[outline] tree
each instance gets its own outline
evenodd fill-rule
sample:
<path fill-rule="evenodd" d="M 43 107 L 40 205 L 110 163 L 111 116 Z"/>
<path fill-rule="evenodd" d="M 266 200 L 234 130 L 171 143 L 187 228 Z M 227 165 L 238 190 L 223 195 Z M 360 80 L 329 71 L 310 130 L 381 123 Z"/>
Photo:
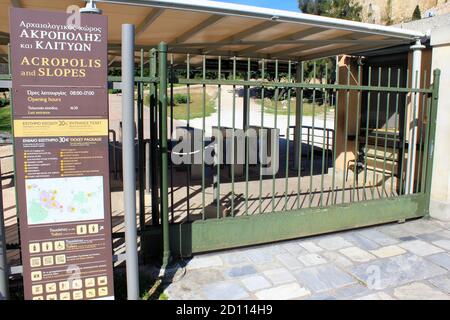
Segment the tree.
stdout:
<path fill-rule="evenodd" d="M 412 20 L 420 20 L 421 18 L 421 11 L 419 6 L 418 4 L 415 8 L 415 9 L 412 16 Z"/>
<path fill-rule="evenodd" d="M 392 18 L 392 0 L 388 0 L 387 2 L 386 11 L 386 15 L 384 19 L 385 24 L 388 25 L 388 26 L 393 24 L 394 22 Z"/>
<path fill-rule="evenodd" d="M 298 0 L 299 8 L 302 12 L 317 15 L 356 21 L 362 21 L 361 13 L 362 11 L 362 6 L 355 2 L 355 0 Z M 316 66 L 316 79 L 322 79 L 326 72 L 329 74 L 329 81 L 334 82 L 336 76 L 335 74 L 336 60 L 333 58 L 327 58 L 323 59 L 315 60 Z M 304 69 L 306 78 L 312 79 L 314 76 L 314 62 L 307 62 Z"/>
<path fill-rule="evenodd" d="M 362 21 L 361 14 L 362 10 L 362 6 L 357 3 L 353 0 L 298 0 L 299 7 L 302 12 L 312 14 L 336 18 L 358 21 Z"/>

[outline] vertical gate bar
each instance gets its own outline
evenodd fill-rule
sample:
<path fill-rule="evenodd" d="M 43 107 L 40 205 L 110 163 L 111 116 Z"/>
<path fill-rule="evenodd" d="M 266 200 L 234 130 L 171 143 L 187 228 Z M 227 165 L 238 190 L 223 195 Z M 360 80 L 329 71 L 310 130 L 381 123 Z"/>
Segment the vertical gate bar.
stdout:
<path fill-rule="evenodd" d="M 408 144 L 412 144 L 408 150 L 411 150 L 411 154 L 408 154 L 408 158 L 409 174 L 407 174 L 408 179 L 407 186 L 409 187 L 408 194 L 414 193 L 414 183 L 413 176 L 415 179 L 415 175 L 416 151 L 417 147 L 416 142 L 417 140 L 416 135 L 417 131 L 416 110 L 418 102 L 418 98 L 415 97 L 420 93 L 412 92 L 412 109 L 413 111 L 411 124 L 414 128 L 411 130 L 412 132 L 411 138 Z M 418 88 L 418 70 L 415 76 L 414 88 Z"/>
<path fill-rule="evenodd" d="M 274 101 L 275 110 L 274 119 L 274 130 L 277 130 L 278 121 L 278 101 L 279 97 L 278 96 L 279 92 L 278 91 L 278 87 L 275 88 Z M 275 187 L 276 173 L 274 170 L 272 173 L 272 212 L 276 211 L 275 210 Z M 274 141 L 272 141 L 272 135 L 270 135 L 270 140 L 272 145 L 271 148 L 271 156 L 272 160 L 271 160 L 273 163 L 274 155 Z M 278 60 L 276 60 L 275 65 L 275 82 L 278 82 Z M 277 157 L 280 155 L 276 155 Z"/>
<path fill-rule="evenodd" d="M 123 140 L 123 188 L 125 215 L 125 229 L 126 263 L 127 295 L 128 300 L 135 300 L 139 299 L 139 281 L 138 258 L 136 215 L 136 180 L 135 161 L 134 138 L 134 44 L 135 36 L 134 25 L 128 24 L 122 24 L 122 106 Z"/>
<path fill-rule="evenodd" d="M 150 157 L 151 148 L 150 147 L 150 140 L 146 140 L 148 141 L 145 141 L 145 160 L 144 158 L 145 164 L 145 192 L 146 194 L 150 194 L 151 190 L 150 183 L 151 176 Z"/>
<path fill-rule="evenodd" d="M 383 167 L 382 179 L 382 183 L 381 198 L 384 198 L 384 192 L 388 193 L 387 192 L 385 186 L 385 181 L 386 167 L 387 155 L 386 157 L 387 151 L 388 131 L 389 127 L 389 123 L 390 101 L 390 92 L 387 93 L 386 111 L 385 120 L 385 124 L 386 128 L 385 129 L 384 146 Z M 388 69 L 388 88 L 391 88 L 391 72 L 392 70 L 390 66 Z"/>
<path fill-rule="evenodd" d="M 430 123 L 431 113 L 431 109 L 432 97 L 428 94 L 426 108 L 424 104 L 424 108 L 426 109 L 427 114 L 426 119 L 427 119 L 426 123 L 427 123 L 425 131 L 425 136 L 424 151 L 422 167 L 422 176 L 420 190 L 421 193 L 425 193 L 425 185 L 427 174 L 428 157 L 427 155 L 428 151 L 429 143 Z M 428 173 L 428 174 L 432 174 L 433 173 Z"/>
<path fill-rule="evenodd" d="M 139 192 L 139 219 L 141 235 L 141 251 L 144 251 L 142 247 L 143 245 L 143 232 L 145 229 L 145 186 L 145 176 L 144 172 L 145 162 L 145 156 L 144 133 L 144 91 L 143 82 L 137 82 L 137 93 L 138 127 L 138 170 Z M 142 78 L 144 69 L 144 51 L 142 48 L 140 51 L 140 74 Z"/>
<path fill-rule="evenodd" d="M 366 201 L 367 197 L 366 191 L 367 177 L 367 168 L 368 154 L 367 156 L 368 150 L 369 137 L 370 121 L 370 117 L 371 95 L 371 91 L 368 91 L 367 96 L 367 101 L 366 122 L 365 144 L 364 149 L 364 177 L 363 182 L 364 198 Z M 369 66 L 368 73 L 368 86 L 372 86 L 372 67 Z"/>
<path fill-rule="evenodd" d="M 162 215 L 163 237 L 163 269 L 168 265 L 170 258 L 170 244 L 168 206 L 168 157 L 167 112 L 167 54 L 167 45 L 165 42 L 161 42 L 158 47 L 159 87 L 159 99 L 161 124 L 160 128 L 161 160 L 161 196 L 160 194 L 161 201 Z"/>
<path fill-rule="evenodd" d="M 327 88 L 322 91 L 324 92 L 322 96 L 322 104 L 324 109 L 323 130 L 322 154 L 321 173 L 321 178 L 320 199 L 320 204 L 321 208 L 323 205 L 324 183 L 324 179 L 325 157 L 326 136 L 327 122 Z M 325 84 L 328 84 L 328 65 L 326 62 L 325 69 Z"/>
<path fill-rule="evenodd" d="M 289 164 L 290 142 L 290 127 L 291 105 L 291 87 L 288 87 L 287 100 L 288 98 L 288 115 L 287 120 L 286 139 L 285 172 L 285 201 L 284 210 L 287 210 L 288 198 L 288 193 L 289 171 Z M 288 78 L 287 80 L 289 84 L 291 84 L 292 78 L 292 67 L 290 59 L 288 62 Z"/>
<path fill-rule="evenodd" d="M 402 137 L 402 152 L 401 165 L 401 169 L 400 174 L 401 172 L 400 186 L 399 195 L 403 193 L 404 194 L 406 194 L 406 190 L 407 189 L 403 190 L 404 181 L 404 177 L 406 181 L 406 172 L 404 167 L 406 159 L 405 158 L 405 147 L 407 134 L 407 130 L 408 108 L 408 96 L 411 92 L 407 93 L 405 93 L 404 112 L 404 125 Z M 407 69 L 406 76 L 406 87 L 409 88 L 409 69 Z"/>
<path fill-rule="evenodd" d="M 152 225 L 159 225 L 159 218 L 160 214 L 159 207 L 159 198 L 158 189 L 159 183 L 158 168 L 159 164 L 158 153 L 158 122 L 157 117 L 158 113 L 157 92 L 157 87 L 156 83 L 150 83 L 150 134 L 151 154 L 150 159 L 151 185 L 152 213 Z M 149 73 L 150 77 L 156 77 L 157 73 L 157 53 L 155 48 L 150 51 Z"/>
<path fill-rule="evenodd" d="M 336 89 L 335 99 L 334 104 L 335 102 L 335 109 L 333 135 L 333 162 L 332 185 L 332 200 L 331 204 L 336 204 L 337 200 L 337 195 L 335 198 L 336 166 L 337 154 L 336 149 L 337 145 L 336 136 L 336 132 L 338 123 L 339 105 L 338 101 L 339 99 L 339 89 Z M 339 59 L 337 55 L 336 57 L 335 80 L 335 84 L 339 84 Z"/>
<path fill-rule="evenodd" d="M 246 173 L 245 174 L 246 178 L 245 187 L 245 214 L 248 215 L 248 208 L 249 186 L 249 143 L 249 123 L 250 91 L 251 87 L 247 86 L 247 89 L 243 91 L 246 96 L 245 106 L 246 119 L 244 129 L 246 139 L 245 148 L 245 164 L 246 170 L 245 168 Z M 249 57 L 247 60 L 247 81 L 250 81 L 251 77 L 251 60 Z"/>
<path fill-rule="evenodd" d="M 419 162 L 417 173 L 417 179 L 416 188 L 417 192 L 420 192 L 421 176 L 422 171 L 423 151 L 423 143 L 424 117 L 425 99 L 425 94 L 421 93 L 422 97 L 422 101 L 421 120 L 420 129 L 419 150 Z"/>
<path fill-rule="evenodd" d="M 169 77 L 170 85 L 170 128 L 169 139 L 171 143 L 169 147 L 170 155 L 172 158 L 172 151 L 173 147 L 172 142 L 172 137 L 174 130 L 174 77 L 173 54 L 170 54 L 170 73 Z M 171 158 L 169 161 L 170 169 L 170 191 L 171 195 L 170 199 L 171 223 L 175 222 L 174 221 L 174 186 L 173 188 L 174 172 L 173 162 Z"/>
<path fill-rule="evenodd" d="M 310 131 L 311 127 L 307 126 L 307 137 L 308 153 L 309 153 L 310 136 Z"/>
<path fill-rule="evenodd" d="M 353 182 L 352 199 L 355 199 L 355 193 L 357 185 L 357 177 L 359 177 L 359 171 L 358 173 L 359 167 L 358 168 L 359 158 L 359 138 L 360 124 L 361 102 L 361 90 L 358 90 L 357 101 L 356 125 L 355 134 L 355 157 L 356 157 L 354 165 L 354 173 Z M 361 86 L 362 85 L 361 80 L 361 66 L 358 66 L 357 86 Z M 359 191 L 357 191 L 358 197 L 359 199 Z M 358 187 L 359 185 L 359 180 L 358 182 Z"/>
<path fill-rule="evenodd" d="M 420 192 L 420 181 L 421 177 L 422 159 L 422 154 L 423 154 L 422 150 L 423 144 L 423 127 L 424 115 L 423 111 L 425 98 L 425 94 L 419 93 L 417 94 L 422 95 L 422 110 L 420 110 L 420 130 L 418 130 L 418 135 L 420 132 L 419 142 L 418 155 L 418 159 L 416 184 L 416 188 L 415 188 L 417 192 Z"/>
<path fill-rule="evenodd" d="M 232 91 L 233 95 L 232 108 L 233 106 L 232 117 L 232 141 L 231 145 L 232 150 L 231 152 L 232 156 L 231 157 L 232 161 L 231 166 L 231 184 L 232 182 L 231 191 L 231 209 L 232 217 L 236 216 L 235 215 L 235 204 L 234 200 L 235 196 L 235 164 L 236 160 L 235 147 L 235 134 L 236 120 L 235 122 L 236 113 L 235 108 L 236 110 L 236 86 L 237 85 L 233 84 L 233 89 Z M 233 81 L 237 80 L 236 79 L 236 57 L 233 57 Z"/>
<path fill-rule="evenodd" d="M 186 215 L 187 213 L 187 222 L 191 221 L 190 220 L 190 189 L 191 167 L 193 158 L 192 153 L 195 150 L 192 150 L 192 136 L 189 142 L 190 143 L 189 150 L 188 155 L 189 153 L 189 162 L 187 166 L 186 177 L 186 197 L 187 201 L 186 202 L 187 210 Z M 187 129 L 190 130 L 190 84 L 187 84 Z M 186 70 L 187 72 L 186 77 L 189 81 L 190 77 L 190 54 L 188 53 L 186 59 L 187 57 L 187 63 Z"/>
<path fill-rule="evenodd" d="M 419 93 L 417 94 L 422 95 L 422 106 L 420 114 L 421 114 L 420 132 L 419 151 L 419 161 L 417 177 L 417 181 L 416 188 L 417 192 L 420 192 L 421 176 L 422 165 L 424 149 L 423 151 L 423 142 L 424 134 L 423 136 L 424 124 L 424 114 L 425 102 L 426 94 L 424 93 Z M 427 81 L 426 83 L 427 77 L 427 72 L 428 71 L 424 70 L 424 75 L 423 88 L 425 88 Z M 419 82 L 420 83 L 420 79 Z M 419 85 L 420 88 L 420 84 Z"/>
<path fill-rule="evenodd" d="M 435 139 L 436 131 L 437 111 L 439 98 L 440 76 L 441 72 L 439 69 L 435 69 L 433 75 L 433 83 L 432 88 L 433 88 L 431 109 L 429 123 L 429 148 L 427 152 L 428 156 L 427 165 L 426 186 L 425 190 L 427 198 L 427 208 L 429 208 L 431 196 L 431 188 L 433 168 L 434 150 Z"/>
<path fill-rule="evenodd" d="M 223 158 L 223 154 L 224 146 L 221 144 L 224 138 L 221 134 L 221 83 L 218 86 L 218 116 L 217 135 L 219 135 L 215 138 L 219 140 L 216 143 L 217 149 L 219 154 L 216 157 L 218 156 L 216 166 L 217 166 L 216 181 L 213 182 L 216 184 L 216 211 L 217 209 L 216 216 L 218 220 L 220 217 L 220 206 L 221 208 L 220 201 L 220 177 L 221 161 Z M 221 81 L 221 55 L 218 58 L 218 80 Z"/>
<path fill-rule="evenodd" d="M 145 194 L 149 195 L 151 192 L 151 154 L 150 156 L 151 150 L 151 129 L 149 129 L 149 138 L 147 142 L 146 140 L 145 147 L 145 161 L 144 159 L 145 167 Z M 147 59 L 148 65 L 148 73 L 149 77 L 151 77 L 150 72 L 151 74 L 151 54 L 150 49 L 148 52 L 147 50 L 148 57 L 148 61 Z M 151 92 L 152 83 L 150 82 L 148 83 L 149 89 L 149 103 L 148 108 L 149 110 L 149 114 L 151 114 Z M 144 110 L 145 108 L 145 84 L 144 86 Z M 144 64 L 144 68 L 146 67 Z M 150 202 L 150 206 L 151 208 L 151 204 Z M 144 121 L 145 123 L 145 118 Z M 151 214 L 151 209 L 150 212 Z"/>
<path fill-rule="evenodd" d="M 397 158 L 396 154 L 397 138 L 398 123 L 399 119 L 398 114 L 399 110 L 398 106 L 399 102 L 399 93 L 397 90 L 396 95 L 395 118 L 394 138 L 393 147 L 393 155 L 394 161 L 392 162 L 391 175 L 391 182 L 390 195 L 393 196 L 393 183 L 394 179 L 395 163 L 400 160 L 400 159 L 399 155 Z M 397 89 L 401 88 L 400 87 L 400 67 L 397 72 Z"/>
<path fill-rule="evenodd" d="M 259 165 L 260 170 L 259 171 L 259 203 L 258 207 L 259 213 L 260 215 L 262 212 L 262 170 L 263 172 L 262 163 L 262 140 L 261 138 L 263 134 L 264 130 L 263 126 L 264 124 L 264 110 L 265 88 L 266 87 L 262 86 L 261 91 L 261 120 L 259 136 L 259 148 L 260 152 L 259 157 L 260 167 Z M 265 61 L 266 60 L 262 59 L 262 67 L 261 76 L 263 82 L 265 79 Z"/>
<path fill-rule="evenodd" d="M 206 128 L 205 118 L 206 114 L 206 85 L 204 81 L 206 80 L 206 57 L 204 54 L 202 57 L 202 74 L 203 84 L 202 89 L 203 87 L 202 96 L 202 147 L 201 151 L 202 165 L 202 177 L 201 181 L 202 191 L 202 220 L 205 220 L 205 164 L 205 140 L 206 136 L 205 132 Z"/>
<path fill-rule="evenodd" d="M 377 155 L 378 149 L 378 140 L 379 122 L 380 102 L 381 94 L 381 93 L 378 89 L 377 96 L 376 118 L 375 130 L 374 157 L 374 167 L 373 171 L 372 190 L 371 188 L 372 195 L 372 199 L 374 199 L 375 195 L 375 183 L 377 166 L 378 154 Z M 378 69 L 378 88 L 382 87 L 381 86 L 381 72 L 382 68 L 380 66 Z"/>
<path fill-rule="evenodd" d="M 316 93 L 316 89 L 314 86 L 313 91 L 312 112 L 311 140 L 310 157 L 310 174 L 309 195 L 309 207 L 313 206 L 312 205 L 312 200 L 313 192 L 312 194 L 313 184 L 313 180 L 314 158 L 314 145 L 315 141 L 314 137 L 315 133 L 315 115 Z M 317 69 L 316 62 L 314 62 L 313 67 L 313 76 L 312 80 L 315 82 Z"/>
<path fill-rule="evenodd" d="M 2 181 L 0 178 L 0 300 L 9 300 L 9 267 L 7 261 L 6 236 L 6 232 L 4 220 L 3 196 L 3 192 L 1 182 Z M 1 165 L 0 166 L 0 177 L 2 176 Z"/>
<path fill-rule="evenodd" d="M 303 116 L 303 87 L 296 90 L 296 112 L 300 112 L 297 118 L 299 120 L 298 131 L 299 129 L 298 136 L 298 165 L 297 198 L 297 209 L 300 209 L 300 200 L 301 182 L 302 160 L 302 152 L 303 124 L 302 120 Z M 296 77 L 296 82 L 300 81 L 303 85 L 304 79 L 304 62 L 300 62 L 297 64 Z M 297 130 L 297 128 L 294 129 Z"/>
<path fill-rule="evenodd" d="M 345 203 L 346 182 L 346 178 L 345 173 L 346 175 L 347 158 L 348 136 L 348 131 L 349 115 L 348 117 L 349 110 L 349 106 L 350 90 L 347 88 L 346 91 L 345 116 L 345 120 L 344 141 L 344 155 L 343 172 L 342 193 L 342 203 Z M 350 85 L 350 77 L 351 75 L 350 66 L 347 65 L 347 86 L 348 88 Z"/>

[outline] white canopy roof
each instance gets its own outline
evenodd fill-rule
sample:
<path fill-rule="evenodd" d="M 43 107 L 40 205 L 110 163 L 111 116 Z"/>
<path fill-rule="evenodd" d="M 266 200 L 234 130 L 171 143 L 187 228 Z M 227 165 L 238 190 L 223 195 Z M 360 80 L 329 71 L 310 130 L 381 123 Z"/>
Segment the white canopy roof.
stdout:
<path fill-rule="evenodd" d="M 410 43 L 424 36 L 422 33 L 403 29 L 330 18 L 294 12 L 203 0 L 97 0 L 97 5 L 109 19 L 109 39 L 111 59 L 120 52 L 121 28 L 122 23 L 131 23 L 136 25 L 136 40 L 137 48 L 149 48 L 157 46 L 162 40 L 168 43 L 170 53 L 187 53 L 211 56 L 228 56 L 291 60 L 308 60 L 340 54 L 348 54 Z M 84 7 L 84 1 L 64 0 L 0 0 L 0 45 L 7 43 L 9 31 L 9 7 L 16 6 L 33 9 L 65 11 L 68 6 L 73 5 Z M 4 45 L 0 50 L 6 53 Z"/>

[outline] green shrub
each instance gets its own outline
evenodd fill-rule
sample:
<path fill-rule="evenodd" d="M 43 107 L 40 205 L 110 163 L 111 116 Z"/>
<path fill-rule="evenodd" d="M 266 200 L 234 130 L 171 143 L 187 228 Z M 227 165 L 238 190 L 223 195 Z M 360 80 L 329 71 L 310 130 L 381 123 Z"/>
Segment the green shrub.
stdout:
<path fill-rule="evenodd" d="M 0 97 L 0 107 L 3 107 L 10 104 L 10 102 L 8 98 Z"/>
<path fill-rule="evenodd" d="M 178 105 L 182 104 L 186 104 L 188 101 L 188 95 L 186 94 L 174 94 L 173 98 L 174 100 L 174 104 Z"/>
<path fill-rule="evenodd" d="M 110 89 L 108 90 L 109 94 L 118 94 L 122 92 L 121 89 Z"/>

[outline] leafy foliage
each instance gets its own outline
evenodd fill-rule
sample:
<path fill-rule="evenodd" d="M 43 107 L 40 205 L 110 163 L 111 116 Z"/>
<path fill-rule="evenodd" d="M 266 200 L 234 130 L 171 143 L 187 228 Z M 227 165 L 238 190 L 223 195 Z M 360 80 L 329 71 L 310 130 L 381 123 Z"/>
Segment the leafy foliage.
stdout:
<path fill-rule="evenodd" d="M 302 12 L 317 15 L 350 20 L 357 21 L 361 21 L 362 6 L 352 0 L 298 0 L 299 7 Z"/>
<path fill-rule="evenodd" d="M 421 18 L 421 11 L 419 6 L 418 4 L 415 8 L 415 9 L 412 16 L 412 20 L 420 20 Z"/>
<path fill-rule="evenodd" d="M 343 19 L 358 21 L 362 20 L 361 11 L 362 13 L 362 6 L 357 3 L 353 0 L 298 0 L 299 7 L 302 12 L 317 15 Z M 314 71 L 314 64 L 311 62 L 306 63 L 304 67 L 305 77 L 307 79 L 322 79 L 328 73 L 328 81 L 332 83 L 335 79 L 335 74 L 336 62 L 334 58 L 329 58 L 327 59 L 322 59 L 314 61 L 316 65 Z"/>
<path fill-rule="evenodd" d="M 176 105 L 185 104 L 188 102 L 188 95 L 186 94 L 174 94 L 173 98 Z"/>

